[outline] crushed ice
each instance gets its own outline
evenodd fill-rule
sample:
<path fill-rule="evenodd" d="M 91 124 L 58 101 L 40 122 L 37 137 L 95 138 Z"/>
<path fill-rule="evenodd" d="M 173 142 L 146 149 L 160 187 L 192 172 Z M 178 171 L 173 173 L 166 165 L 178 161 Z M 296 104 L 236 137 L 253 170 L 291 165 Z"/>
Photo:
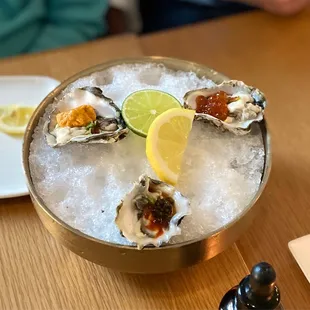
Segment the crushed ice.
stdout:
<path fill-rule="evenodd" d="M 116 207 L 141 174 L 145 173 L 155 177 L 145 155 L 145 139 L 130 133 L 127 138 L 111 145 L 82 145 L 76 144 L 54 149 L 47 145 L 42 133 L 43 124 L 53 107 L 49 107 L 34 133 L 30 154 L 30 168 L 35 187 L 48 207 L 63 221 L 89 235 L 112 243 L 129 244 L 121 236 L 114 222 Z M 198 238 L 219 228 L 234 219 L 244 209 L 254 196 L 260 185 L 264 161 L 264 149 L 260 131 L 256 128 L 253 134 L 241 137 L 237 137 L 230 133 L 222 133 L 212 126 L 199 122 L 195 122 L 184 158 L 178 189 L 191 200 L 192 215 L 185 218 L 181 223 L 182 235 L 171 240 L 172 243 L 180 242 Z M 120 106 L 125 98 L 132 92 L 142 89 L 158 89 L 172 94 L 182 102 L 183 95 L 189 90 L 213 85 L 213 81 L 198 78 L 194 73 L 170 71 L 162 66 L 149 64 L 143 65 L 121 65 L 76 81 L 65 90 L 64 94 L 75 88 L 88 85 L 101 87 L 106 96 L 110 97 Z"/>

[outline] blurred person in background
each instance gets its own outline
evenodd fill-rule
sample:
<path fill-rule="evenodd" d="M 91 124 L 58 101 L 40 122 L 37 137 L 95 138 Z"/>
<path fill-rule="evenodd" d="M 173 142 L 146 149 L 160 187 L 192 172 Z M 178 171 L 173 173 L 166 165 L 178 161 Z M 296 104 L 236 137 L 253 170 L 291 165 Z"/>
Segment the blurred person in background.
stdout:
<path fill-rule="evenodd" d="M 139 33 L 142 28 L 142 21 L 141 16 L 139 10 L 139 0 L 109 0 L 110 5 L 110 9 L 108 13 L 108 17 L 109 31 L 110 34 L 116 34 L 120 33 L 127 32 Z"/>
<path fill-rule="evenodd" d="M 297 13 L 301 11 L 310 5 L 310 0 L 224 0 L 227 2 L 231 2 L 231 1 L 248 4 L 249 5 L 260 8 L 272 13 L 279 15 L 292 15 Z"/>
<path fill-rule="evenodd" d="M 211 19 L 222 16 L 229 15 L 257 8 L 263 9 L 276 14 L 286 15 L 295 14 L 310 4 L 310 0 L 233 0 L 184 0 L 0 0 L 0 57 L 12 56 L 20 54 L 42 51 L 80 43 L 95 39 L 107 34 L 116 34 L 125 32 L 144 33 L 165 29 Z"/>
<path fill-rule="evenodd" d="M 142 32 L 145 33 L 174 27 L 201 21 L 213 19 L 219 17 L 226 16 L 255 9 L 262 9 L 275 14 L 282 15 L 289 15 L 297 13 L 310 4 L 310 0 L 140 0 L 140 9 L 143 27 Z"/>
<path fill-rule="evenodd" d="M 11 56 L 26 53 L 37 52 L 83 42 L 97 38 L 107 32 L 107 27 L 104 18 L 107 12 L 109 4 L 107 0 L 0 0 L 0 57 Z"/>

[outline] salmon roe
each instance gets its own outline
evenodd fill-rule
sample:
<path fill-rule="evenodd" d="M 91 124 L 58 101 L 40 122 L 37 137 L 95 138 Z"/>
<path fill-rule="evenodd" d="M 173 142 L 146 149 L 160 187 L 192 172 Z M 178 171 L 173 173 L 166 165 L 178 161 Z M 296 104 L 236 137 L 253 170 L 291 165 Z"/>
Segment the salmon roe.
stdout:
<path fill-rule="evenodd" d="M 229 99 L 228 94 L 222 91 L 220 91 L 208 97 L 206 97 L 201 95 L 196 98 L 196 112 L 199 113 L 208 114 L 219 119 L 223 121 L 227 119 L 229 113 L 228 108 Z"/>

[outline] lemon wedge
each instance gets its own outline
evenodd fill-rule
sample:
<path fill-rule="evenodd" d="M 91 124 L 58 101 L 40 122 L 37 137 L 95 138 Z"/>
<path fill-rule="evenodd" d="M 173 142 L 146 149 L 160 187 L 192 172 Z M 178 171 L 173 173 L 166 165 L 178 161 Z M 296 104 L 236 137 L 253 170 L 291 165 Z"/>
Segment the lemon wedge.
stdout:
<path fill-rule="evenodd" d="M 5 106 L 0 106 L 0 131 L 10 134 L 22 134 L 24 133 L 31 116 L 36 108 L 32 106 L 10 105 Z"/>
<path fill-rule="evenodd" d="M 181 169 L 181 165 L 184 152 L 186 148 L 189 135 L 192 127 L 192 123 L 195 115 L 195 111 L 178 108 L 173 108 L 161 114 L 154 120 L 150 126 L 146 142 L 146 153 L 148 160 L 154 171 L 161 180 L 172 185 L 176 185 Z"/>
<path fill-rule="evenodd" d="M 143 137 L 146 137 L 150 126 L 156 117 L 157 117 L 162 113 L 172 108 L 180 108 L 181 106 L 178 100 L 171 95 L 162 91 L 146 89 L 135 92 L 129 95 L 125 100 L 122 107 L 122 115 L 129 129 L 130 129 L 137 134 Z"/>

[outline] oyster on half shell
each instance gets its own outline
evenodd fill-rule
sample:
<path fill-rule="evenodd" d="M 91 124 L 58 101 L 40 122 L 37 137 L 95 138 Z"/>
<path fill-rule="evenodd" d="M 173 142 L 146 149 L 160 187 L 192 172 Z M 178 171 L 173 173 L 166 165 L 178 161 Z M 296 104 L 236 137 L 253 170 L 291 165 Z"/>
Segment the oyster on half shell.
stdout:
<path fill-rule="evenodd" d="M 210 88 L 198 89 L 187 92 L 184 97 L 184 108 L 196 110 L 195 120 L 204 120 L 212 123 L 223 130 L 227 130 L 237 135 L 243 135 L 249 133 L 251 130 L 251 124 L 254 122 L 259 122 L 263 120 L 264 116 L 264 112 L 266 105 L 266 99 L 263 93 L 256 88 L 247 85 L 241 81 L 229 80 Z M 197 99 L 202 98 L 202 96 L 207 99 L 220 93 L 225 95 L 227 99 L 227 109 L 227 117 L 224 119 L 211 115 L 207 112 L 204 113 L 198 112 Z"/>
<path fill-rule="evenodd" d="M 138 250 L 148 245 L 153 245 L 157 247 L 161 246 L 163 243 L 167 243 L 173 236 L 181 234 L 181 228 L 178 226 L 183 217 L 191 213 L 189 200 L 185 197 L 173 187 L 163 182 L 151 178 L 145 175 L 139 177 L 139 182 L 135 184 L 131 192 L 127 194 L 122 202 L 118 207 L 115 222 L 124 238 L 136 244 Z"/>
<path fill-rule="evenodd" d="M 114 103 L 111 99 L 103 95 L 102 90 L 97 87 L 85 87 L 78 88 L 67 94 L 58 102 L 57 106 L 52 112 L 48 120 L 44 125 L 43 129 L 48 145 L 53 147 L 62 146 L 72 142 L 87 143 L 113 143 L 125 137 L 129 131 L 126 126 L 122 118 L 120 109 Z"/>

